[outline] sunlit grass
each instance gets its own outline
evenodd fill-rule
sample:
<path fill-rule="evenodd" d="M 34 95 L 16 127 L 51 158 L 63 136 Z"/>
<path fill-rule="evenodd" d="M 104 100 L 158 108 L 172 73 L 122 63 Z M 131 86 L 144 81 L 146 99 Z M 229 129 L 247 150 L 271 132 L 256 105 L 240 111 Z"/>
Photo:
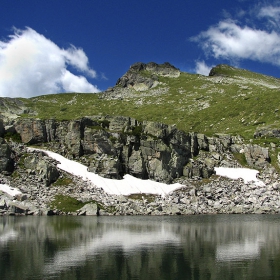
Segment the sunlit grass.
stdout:
<path fill-rule="evenodd" d="M 144 93 L 136 93 L 131 97 L 120 100 L 112 100 L 100 99 L 100 94 L 66 93 L 41 96 L 28 99 L 24 99 L 24 103 L 36 114 L 26 114 L 21 117 L 34 117 L 45 119 L 69 120 L 94 115 L 128 116 L 142 121 L 147 120 L 160 122 L 168 124 L 176 124 L 178 128 L 188 132 L 199 132 L 208 135 L 219 133 L 239 134 L 246 138 L 251 138 L 257 128 L 263 126 L 280 127 L 278 110 L 280 106 L 280 83 L 279 79 L 226 66 L 217 67 L 220 77 L 207 77 L 193 74 L 183 73 L 177 78 L 159 77 L 160 84 L 156 88 Z M 146 94 L 157 89 L 157 94 Z M 165 88 L 170 89 L 165 92 Z"/>

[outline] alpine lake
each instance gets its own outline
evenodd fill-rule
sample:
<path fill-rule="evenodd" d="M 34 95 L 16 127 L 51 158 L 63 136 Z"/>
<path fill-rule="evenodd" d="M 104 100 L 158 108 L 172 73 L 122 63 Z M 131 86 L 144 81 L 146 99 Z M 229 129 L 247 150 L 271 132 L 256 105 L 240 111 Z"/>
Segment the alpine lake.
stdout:
<path fill-rule="evenodd" d="M 0 216 L 0 280 L 27 279 L 132 279 L 233 279 L 280 279 L 280 215 L 203 215 L 181 216 L 44 216 Z"/>

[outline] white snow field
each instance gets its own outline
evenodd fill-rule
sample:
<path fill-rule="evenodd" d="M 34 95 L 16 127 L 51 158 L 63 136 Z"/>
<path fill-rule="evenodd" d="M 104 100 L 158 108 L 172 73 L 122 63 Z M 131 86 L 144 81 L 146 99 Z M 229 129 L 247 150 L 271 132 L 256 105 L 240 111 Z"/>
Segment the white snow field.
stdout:
<path fill-rule="evenodd" d="M 82 179 L 91 181 L 96 187 L 101 188 L 108 194 L 121 195 L 128 195 L 138 193 L 153 194 L 165 196 L 167 194 L 173 191 L 184 187 L 184 185 L 177 183 L 168 185 L 168 184 L 156 182 L 151 180 L 145 180 L 139 179 L 127 174 L 120 180 L 104 178 L 94 173 L 87 171 L 87 167 L 75 161 L 66 158 L 56 153 L 41 149 L 29 148 L 28 151 L 31 152 L 36 150 L 41 151 L 48 155 L 50 157 L 61 163 L 56 166 L 61 169 L 73 175 L 82 177 Z M 227 177 L 235 180 L 240 178 L 244 180 L 245 183 L 252 182 L 258 186 L 262 186 L 265 184 L 257 178 L 258 171 L 256 170 L 245 168 L 235 168 L 215 167 L 216 175 Z M 20 191 L 5 184 L 0 184 L 0 190 L 13 196 L 20 193 Z"/>
<path fill-rule="evenodd" d="M 35 150 L 44 152 L 50 157 L 60 162 L 57 166 L 61 169 L 76 176 L 80 176 L 85 180 L 91 181 L 96 187 L 101 188 L 108 194 L 123 195 L 128 195 L 138 193 L 157 194 L 163 196 L 177 189 L 184 187 L 184 185 L 177 183 L 168 185 L 168 184 L 156 182 L 151 180 L 145 180 L 139 179 L 127 174 L 121 180 L 104 178 L 94 173 L 88 172 L 86 166 L 74 161 L 68 159 L 56 153 L 50 151 L 38 149 L 29 148 L 30 153 Z"/>

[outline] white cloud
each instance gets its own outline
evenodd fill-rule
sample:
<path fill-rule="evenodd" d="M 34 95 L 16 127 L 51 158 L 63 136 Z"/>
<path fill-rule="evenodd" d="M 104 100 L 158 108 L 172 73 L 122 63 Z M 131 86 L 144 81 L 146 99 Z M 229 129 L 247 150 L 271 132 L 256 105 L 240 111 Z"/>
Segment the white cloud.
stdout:
<path fill-rule="evenodd" d="M 207 64 L 203 61 L 196 61 L 196 64 L 195 71 L 197 74 L 201 74 L 207 76 L 209 75 L 210 71 L 211 70 L 213 66 L 211 66 L 205 65 Z"/>
<path fill-rule="evenodd" d="M 67 91 L 68 92 L 99 92 L 98 88 L 88 82 L 86 78 L 82 76 L 77 76 L 70 72 L 66 67 L 71 66 L 86 75 L 92 78 L 96 77 L 96 72 L 89 67 L 87 57 L 83 50 L 72 46 L 67 49 L 61 49 L 53 42 L 29 27 L 24 30 L 14 30 L 14 34 L 9 36 L 9 41 L 0 41 L 0 96 L 5 97 L 30 97 L 38 95 L 54 93 Z"/>
<path fill-rule="evenodd" d="M 275 20 L 279 20 L 280 18 L 280 7 L 268 6 L 264 6 L 266 7 L 262 7 L 259 12 L 259 17 L 267 17 L 275 19 Z"/>
<path fill-rule="evenodd" d="M 194 41 L 199 43 L 206 53 L 217 58 L 223 58 L 231 60 L 247 59 L 275 64 L 280 66 L 280 34 L 274 31 L 270 32 L 264 31 L 265 30 L 254 29 L 247 26 L 239 26 L 235 21 L 229 20 L 218 22 L 218 25 L 211 27 L 206 31 L 191 39 Z"/>
<path fill-rule="evenodd" d="M 85 77 L 81 76 L 76 76 L 67 70 L 64 70 L 61 79 L 61 83 L 64 89 L 68 92 L 96 92 L 96 88 L 87 81 Z"/>
<path fill-rule="evenodd" d="M 276 6 L 267 6 L 260 8 L 260 9 L 257 15 L 258 17 L 267 21 L 267 24 L 268 28 L 277 29 L 279 30 L 280 28 L 280 7 Z"/>
<path fill-rule="evenodd" d="M 96 72 L 88 67 L 88 59 L 86 55 L 82 49 L 77 49 L 75 46 L 71 45 L 71 48 L 67 49 L 68 50 L 63 50 L 63 55 L 64 53 L 66 60 L 67 58 L 67 62 L 72 65 L 77 69 L 86 73 L 93 78 L 97 77 L 96 76 Z"/>

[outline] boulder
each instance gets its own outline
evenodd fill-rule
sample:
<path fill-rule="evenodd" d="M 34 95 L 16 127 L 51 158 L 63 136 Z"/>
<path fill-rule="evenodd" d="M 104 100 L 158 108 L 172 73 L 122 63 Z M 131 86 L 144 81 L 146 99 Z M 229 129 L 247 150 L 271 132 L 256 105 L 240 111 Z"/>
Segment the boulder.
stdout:
<path fill-rule="evenodd" d="M 11 213 L 20 214 L 27 214 L 27 213 L 29 209 L 28 207 L 23 204 L 19 202 L 14 202 L 14 201 L 9 203 L 9 207 L 8 211 Z"/>
<path fill-rule="evenodd" d="M 244 154 L 247 162 L 249 166 L 262 168 L 267 165 L 270 161 L 269 152 L 267 148 L 264 148 L 257 145 L 245 145 L 244 150 Z"/>
<path fill-rule="evenodd" d="M 86 204 L 82 207 L 82 208 L 77 211 L 78 213 L 78 215 L 96 216 L 98 216 L 100 215 L 100 209 L 96 203 L 88 203 Z"/>
<path fill-rule="evenodd" d="M 27 170 L 30 170 L 30 174 L 32 170 L 37 174 L 37 175 L 45 181 L 47 186 L 54 182 L 58 179 L 60 174 L 55 164 L 54 164 L 50 162 L 45 158 L 39 156 L 35 153 L 34 153 L 24 159 L 24 165 Z"/>

